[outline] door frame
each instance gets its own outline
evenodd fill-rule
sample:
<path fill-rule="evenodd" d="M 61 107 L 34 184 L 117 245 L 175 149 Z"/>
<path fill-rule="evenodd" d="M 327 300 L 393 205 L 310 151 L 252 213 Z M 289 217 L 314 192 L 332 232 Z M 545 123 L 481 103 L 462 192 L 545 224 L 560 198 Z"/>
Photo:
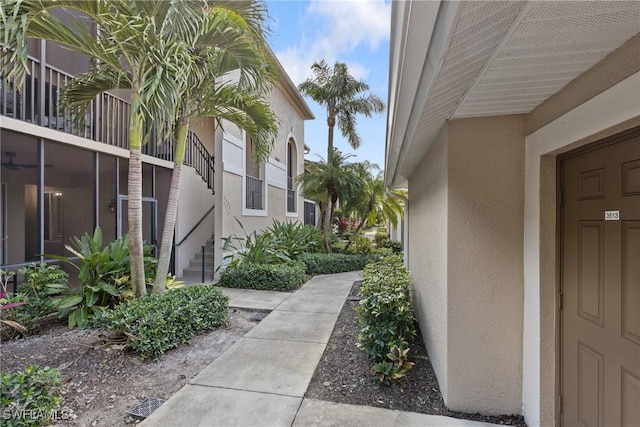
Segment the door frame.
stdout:
<path fill-rule="evenodd" d="M 555 328 L 555 357 L 557 367 L 555 381 L 556 419 L 555 426 L 562 426 L 563 414 L 562 415 L 563 377 L 563 356 L 562 351 L 563 345 L 562 302 L 564 263 L 563 254 L 564 244 L 563 240 L 564 220 L 562 200 L 564 177 L 564 165 L 566 160 L 578 157 L 597 150 L 603 149 L 621 142 L 640 136 L 640 125 L 620 132 L 613 135 L 587 144 L 557 156 L 556 162 L 556 254 L 555 311 L 556 315 Z"/>
<path fill-rule="evenodd" d="M 147 242 L 152 245 L 154 258 L 158 256 L 157 236 L 158 212 L 158 206 L 157 199 L 150 197 L 142 197 L 142 203 L 151 203 L 152 208 L 151 221 L 151 242 Z M 118 238 L 122 236 L 123 229 L 122 228 L 122 222 L 124 210 L 122 204 L 130 198 L 126 195 L 118 195 L 117 200 L 117 210 L 116 237 Z"/>

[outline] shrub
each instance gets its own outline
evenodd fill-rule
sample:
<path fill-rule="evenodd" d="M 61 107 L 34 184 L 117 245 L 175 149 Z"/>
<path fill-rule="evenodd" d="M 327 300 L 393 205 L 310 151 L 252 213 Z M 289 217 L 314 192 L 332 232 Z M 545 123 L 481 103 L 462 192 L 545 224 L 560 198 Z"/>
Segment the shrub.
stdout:
<path fill-rule="evenodd" d="M 390 240 L 389 234 L 383 231 L 378 230 L 374 235 L 374 239 L 378 248 L 384 247 L 385 242 Z"/>
<path fill-rule="evenodd" d="M 386 383 L 402 378 L 413 365 L 408 359 L 409 343 L 416 335 L 415 322 L 410 300 L 409 273 L 403 265 L 402 258 L 398 255 L 393 255 L 367 265 L 364 270 L 363 279 L 363 285 L 360 290 L 362 299 L 356 309 L 358 313 L 361 330 L 358 339 L 357 346 L 367 353 L 374 363 L 372 372 L 378 376 L 382 382 Z"/>
<path fill-rule="evenodd" d="M 227 268 L 220 276 L 219 286 L 234 288 L 241 288 L 261 290 L 284 291 L 290 291 L 297 288 L 301 285 L 306 282 L 305 266 L 301 263 L 271 264 L 257 264 L 245 262 L 236 266 Z"/>
<path fill-rule="evenodd" d="M 373 248 L 371 240 L 364 236 L 360 235 L 355 235 L 351 240 L 350 244 L 346 247 L 346 252 L 350 254 L 364 254 L 366 255 L 372 252 Z"/>
<path fill-rule="evenodd" d="M 350 271 L 361 270 L 370 261 L 370 256 L 362 254 L 344 254 L 334 253 L 330 254 L 302 254 L 298 259 L 306 265 L 306 273 L 311 275 L 322 274 L 330 274 Z"/>
<path fill-rule="evenodd" d="M 342 254 L 346 253 L 346 243 L 345 243 L 341 241 L 336 241 L 338 242 L 333 242 L 331 243 L 331 247 L 332 253 L 337 254 Z"/>
<path fill-rule="evenodd" d="M 105 311 L 92 322 L 94 326 L 122 333 L 127 339 L 127 345 L 143 359 L 149 358 L 158 359 L 168 350 L 184 343 L 189 343 L 193 337 L 226 323 L 228 308 L 228 297 L 217 287 L 203 285 L 180 288 L 161 294 L 156 294 L 127 301 L 111 309 Z"/>
<path fill-rule="evenodd" d="M 49 285 L 68 285 L 68 274 L 56 265 L 49 265 L 43 263 L 39 264 L 33 264 L 19 271 L 24 277 L 25 281 L 18 286 L 16 294 L 26 296 L 24 304 L 12 310 L 12 316 L 26 328 L 25 334 L 31 334 L 36 332 L 40 327 L 42 320 L 49 314 L 55 311 L 56 307 L 56 303 L 49 293 Z"/>
<path fill-rule="evenodd" d="M 389 239 L 384 242 L 382 246 L 384 248 L 388 248 L 390 249 L 396 254 L 403 252 L 403 246 L 402 242 L 395 240 L 393 240 Z"/>
<path fill-rule="evenodd" d="M 60 392 L 60 378 L 58 370 L 47 367 L 29 366 L 23 371 L 11 374 L 1 373 L 0 407 L 5 411 L 2 415 L 4 426 L 37 426 L 47 422 L 47 416 L 54 415 L 53 411 L 59 406 L 62 400 Z"/>
<path fill-rule="evenodd" d="M 271 243 L 275 249 L 284 253 L 291 259 L 296 259 L 302 252 L 311 253 L 320 252 L 322 249 L 322 234 L 316 227 L 309 225 L 304 225 L 299 222 L 292 222 L 290 221 L 280 222 L 274 218 L 272 225 L 264 232 L 271 235 Z"/>

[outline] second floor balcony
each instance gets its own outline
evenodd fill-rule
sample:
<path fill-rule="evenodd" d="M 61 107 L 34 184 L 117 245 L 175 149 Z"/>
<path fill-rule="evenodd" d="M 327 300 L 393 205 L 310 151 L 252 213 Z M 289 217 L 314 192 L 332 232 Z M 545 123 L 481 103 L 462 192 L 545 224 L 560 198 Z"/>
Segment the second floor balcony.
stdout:
<path fill-rule="evenodd" d="M 0 80 L 0 115 L 23 121 L 124 149 L 129 149 L 129 128 L 131 105 L 127 100 L 112 93 L 104 93 L 96 97 L 90 104 L 83 125 L 78 124 L 76 111 L 63 108 L 60 102 L 62 91 L 72 80 L 74 76 L 48 64 L 42 65 L 38 59 L 29 56 L 28 61 L 29 73 L 21 86 L 14 80 L 6 84 Z M 159 136 L 155 128 L 150 130 L 149 141 L 143 148 L 143 153 L 164 160 L 173 161 L 174 149 L 174 139 L 161 128 Z M 201 144 L 196 147 L 192 145 L 200 142 L 193 132 L 190 132 L 188 150 L 198 154 L 209 155 L 208 151 Z M 194 158 L 194 162 L 204 162 Z M 194 157 L 187 153 L 188 158 Z M 211 167 L 213 166 L 211 155 Z"/>

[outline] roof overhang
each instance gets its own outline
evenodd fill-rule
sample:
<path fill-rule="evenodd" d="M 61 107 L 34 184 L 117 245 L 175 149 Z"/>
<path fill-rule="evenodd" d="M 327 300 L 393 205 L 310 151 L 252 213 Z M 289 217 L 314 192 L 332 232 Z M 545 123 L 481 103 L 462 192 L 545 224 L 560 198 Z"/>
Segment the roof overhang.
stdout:
<path fill-rule="evenodd" d="M 640 32 L 640 1 L 603 2 L 500 1 L 462 2 L 408 0 L 392 3 L 389 92 L 386 149 L 385 182 L 390 186 L 400 186 L 410 175 L 427 152 L 438 133 L 447 120 L 470 117 L 519 114 L 527 114 L 543 102 Z"/>

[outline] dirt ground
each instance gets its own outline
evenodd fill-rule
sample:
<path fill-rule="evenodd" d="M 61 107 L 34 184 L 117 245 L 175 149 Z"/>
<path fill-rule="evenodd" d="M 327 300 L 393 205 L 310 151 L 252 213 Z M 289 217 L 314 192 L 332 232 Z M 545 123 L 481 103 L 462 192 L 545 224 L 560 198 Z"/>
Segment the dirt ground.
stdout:
<path fill-rule="evenodd" d="M 87 426 L 118 427 L 137 423 L 127 414 L 132 408 L 148 397 L 167 399 L 252 328 L 264 317 L 264 312 L 230 309 L 228 324 L 204 335 L 196 337 L 190 345 L 183 345 L 166 353 L 163 359 L 153 362 L 143 362 L 134 353 L 103 346 L 95 331 L 69 330 L 66 325 L 56 322 L 49 325 L 38 335 L 19 340 L 3 342 L 0 348 L 1 372 L 12 372 L 20 370 L 31 364 L 54 367 L 60 370 L 63 386 L 63 402 L 59 412 L 61 419 L 54 425 L 65 426 Z"/>
<path fill-rule="evenodd" d="M 449 411 L 444 404 L 433 368 L 420 336 L 417 337 L 410 351 L 410 358 L 415 364 L 406 377 L 396 385 L 388 386 L 381 383 L 369 370 L 371 365 L 366 354 L 355 346 L 359 329 L 357 315 L 355 309 L 361 282 L 356 282 L 352 288 L 351 295 L 344 305 L 326 349 L 304 396 L 316 399 L 429 414 L 448 416 L 505 425 L 526 426 L 523 417 L 510 415 L 496 417 Z"/>

